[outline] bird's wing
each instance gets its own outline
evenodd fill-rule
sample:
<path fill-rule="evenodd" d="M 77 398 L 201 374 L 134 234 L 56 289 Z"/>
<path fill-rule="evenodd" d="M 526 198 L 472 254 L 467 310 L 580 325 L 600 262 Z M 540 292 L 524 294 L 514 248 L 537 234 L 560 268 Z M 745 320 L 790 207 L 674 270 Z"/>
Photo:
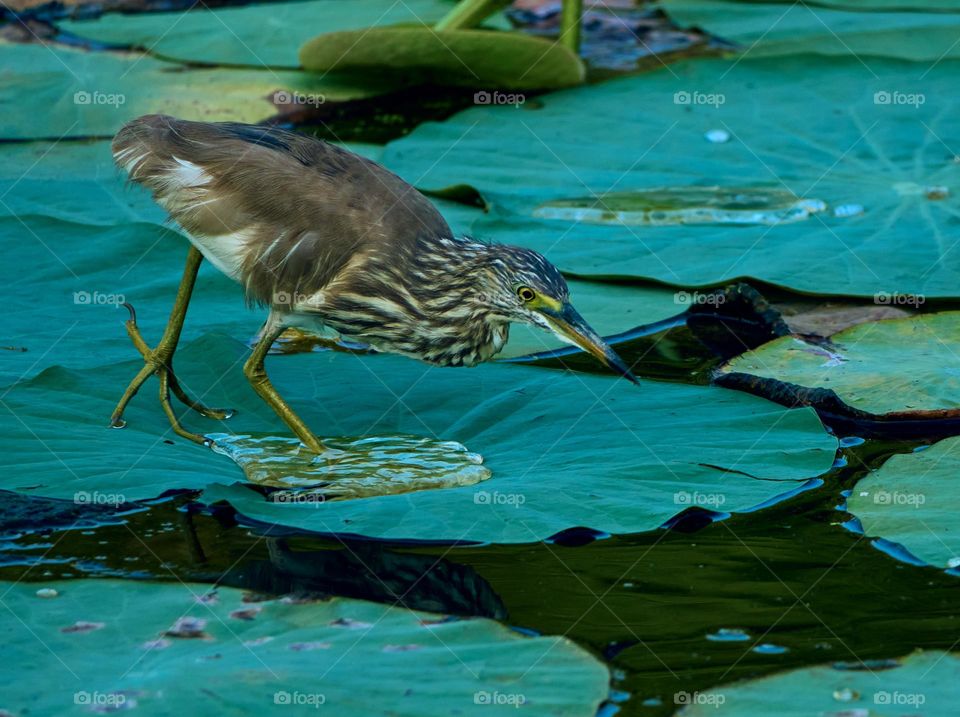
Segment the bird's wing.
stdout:
<path fill-rule="evenodd" d="M 229 123 L 192 122 L 161 115 L 147 115 L 123 126 L 113 142 L 114 161 L 128 172 L 131 179 L 151 189 L 156 199 L 189 234 L 199 249 L 224 272 L 243 282 L 251 301 L 275 305 L 277 296 L 313 295 L 373 254 L 382 262 L 411 255 L 421 237 L 452 236 L 450 228 L 432 204 L 414 188 L 378 164 L 321 140 L 275 128 Z"/>

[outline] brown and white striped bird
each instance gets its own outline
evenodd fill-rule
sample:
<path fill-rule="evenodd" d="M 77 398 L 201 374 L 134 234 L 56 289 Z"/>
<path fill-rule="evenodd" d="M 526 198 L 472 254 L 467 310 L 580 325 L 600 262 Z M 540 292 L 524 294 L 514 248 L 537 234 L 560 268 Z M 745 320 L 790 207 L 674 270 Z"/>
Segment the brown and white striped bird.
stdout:
<path fill-rule="evenodd" d="M 506 344 L 510 322 L 523 322 L 543 327 L 592 353 L 608 366 L 634 381 L 629 369 L 572 307 L 564 277 L 546 258 L 532 250 L 456 237 L 431 202 L 410 185 L 375 162 L 318 139 L 275 128 L 231 123 L 192 122 L 151 114 L 127 123 L 112 142 L 115 161 L 136 182 L 148 188 L 188 237 L 200 255 L 243 286 L 249 302 L 270 309 L 261 342 L 269 345 L 287 326 L 330 327 L 346 338 L 438 365 L 467 367 L 492 358 Z M 259 392 L 310 448 L 320 444 L 268 383 L 257 345 L 246 372 Z M 171 363 L 180 325 L 172 327 L 152 354 L 154 373 Z M 120 401 L 113 425 L 118 425 L 125 401 Z M 184 299 L 183 314 L 192 288 L 192 278 Z"/>

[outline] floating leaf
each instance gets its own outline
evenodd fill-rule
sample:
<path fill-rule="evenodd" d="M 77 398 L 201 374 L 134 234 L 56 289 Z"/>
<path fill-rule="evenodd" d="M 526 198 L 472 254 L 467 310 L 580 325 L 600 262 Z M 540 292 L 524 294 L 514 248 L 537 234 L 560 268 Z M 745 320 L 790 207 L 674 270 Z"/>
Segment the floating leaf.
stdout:
<path fill-rule="evenodd" d="M 677 717 L 704 717 L 720 714 L 736 717 L 751 717 L 764 714 L 775 714 L 784 717 L 807 717 L 812 714 L 827 717 L 856 717 L 921 714 L 925 717 L 952 717 L 956 710 L 956 680 L 960 678 L 960 655 L 939 651 L 919 651 L 880 671 L 869 669 L 843 669 L 840 665 L 808 667 L 749 681 L 727 685 L 696 693 L 680 692 L 675 695 L 675 702 L 684 705 Z"/>
<path fill-rule="evenodd" d="M 123 14 L 106 14 L 94 20 L 76 20 L 57 23 L 62 30 L 97 42 L 145 48 L 154 54 L 169 59 L 196 63 L 298 69 L 297 50 L 301 44 L 318 33 L 357 29 L 405 22 L 432 23 L 440 19 L 451 5 L 443 0 L 407 0 L 387 5 L 380 0 L 352 0 L 348 4 L 334 0 L 311 0 L 304 2 L 274 2 L 236 7 L 209 8 L 202 6 L 186 12 Z"/>
<path fill-rule="evenodd" d="M 727 511 L 743 511 L 792 490 L 830 467 L 836 444 L 809 409 L 789 410 L 741 393 L 716 388 L 645 382 L 640 389 L 614 376 L 577 375 L 522 366 L 488 365 L 472 369 L 437 369 L 402 357 L 327 353 L 281 356 L 267 363 L 277 386 L 320 436 L 345 437 L 410 435 L 456 441 L 481 454 L 494 477 L 474 486 L 324 503 L 275 502 L 245 488 L 209 490 L 207 501 L 225 498 L 250 517 L 322 532 L 359 533 L 375 537 L 520 542 L 536 541 L 577 524 L 615 533 L 653 529 L 691 505 Z M 53 367 L 7 390 L 0 419 L 0 452 L 6 465 L 0 487 L 96 504 L 148 498 L 167 491 L 243 481 L 243 474 L 229 459 L 182 440 L 164 442 L 173 435 L 153 397 L 146 390 L 130 406 L 124 431 L 105 427 L 113 404 L 138 365 L 134 361 L 79 372 Z M 286 436 L 288 431 L 247 385 L 240 369 L 247 347 L 223 337 L 209 336 L 179 350 L 176 364 L 186 388 L 209 403 L 237 408 L 239 414 L 224 423 L 187 415 L 187 424 L 196 430 Z"/>
<path fill-rule="evenodd" d="M 495 97 L 485 90 L 516 90 L 563 87 L 582 83 L 585 72 L 583 64 L 572 51 L 556 43 L 515 32 L 499 32 L 479 30 L 451 30 L 435 31 L 428 27 L 393 27 L 331 33 L 314 38 L 302 47 L 300 57 L 304 68 L 317 72 L 375 72 L 408 77 L 412 75 L 425 82 L 468 86 L 479 89 L 477 102 L 493 102 Z M 520 94 L 514 101 L 503 101 L 515 106 L 525 100 Z"/>
<path fill-rule="evenodd" d="M 713 285 L 747 276 L 811 293 L 872 296 L 881 291 L 953 297 L 960 282 L 960 248 L 950 238 L 960 212 L 960 165 L 939 140 L 960 134 L 953 80 L 960 66 L 949 59 L 925 70 L 922 83 L 913 64 L 871 57 L 872 77 L 856 59 L 799 57 L 753 60 L 749 55 L 735 60 L 710 59 L 675 64 L 655 72 L 538 97 L 541 107 L 532 113 L 505 107 L 475 107 L 439 123 L 427 123 L 387 146 L 384 162 L 428 191 L 459 184 L 471 184 L 495 210 L 473 224 L 475 236 L 502 237 L 546 252 L 563 270 L 585 277 L 643 277 L 683 286 Z M 558 200 L 588 199 L 602 211 L 602 194 L 685 188 L 695 197 L 707 187 L 744 188 L 826 203 L 826 210 L 791 223 L 636 226 L 536 217 L 537 208 Z M 704 134 L 720 128 L 733 136 L 727 143 L 709 142 Z M 853 204 L 863 206 L 862 214 L 848 211 Z"/>
<path fill-rule="evenodd" d="M 939 10 L 957 10 L 957 3 L 944 0 L 940 3 L 920 3 L 898 0 L 858 2 L 854 1 L 789 3 L 769 2 L 728 2 L 724 0 L 663 0 L 662 6 L 673 20 L 683 26 L 695 26 L 723 39 L 739 44 L 753 57 L 776 55 L 814 53 L 835 56 L 855 56 L 868 70 L 875 56 L 932 62 L 960 55 L 956 39 L 960 26 L 960 14 L 934 11 Z M 916 12 L 926 8 L 932 12 Z"/>
<path fill-rule="evenodd" d="M 301 72 L 260 69 L 192 68 L 142 55 L 99 52 L 37 44 L 12 44 L 0 42 L 0 103 L 11 109 L 0 116 L 0 139 L 20 139 L 110 136 L 133 117 L 149 113 L 165 113 L 189 120 L 259 122 L 279 113 L 272 100 L 278 92 L 297 92 L 326 101 L 361 98 L 379 92 L 374 85 L 359 86 L 330 78 L 321 79 Z"/>
<path fill-rule="evenodd" d="M 761 379 L 755 386 L 766 385 L 771 393 L 784 384 L 832 390 L 846 404 L 854 409 L 874 414 L 899 414 L 903 417 L 948 411 L 960 408 L 960 312 L 943 312 L 897 319 L 863 323 L 833 335 L 828 343 L 811 343 L 792 336 L 782 337 L 733 359 L 722 367 L 720 375 L 743 374 Z M 911 300 L 916 304 L 917 297 L 887 295 L 887 303 Z"/>
<path fill-rule="evenodd" d="M 929 564 L 943 568 L 960 568 L 960 535 L 957 530 L 957 515 L 960 510 L 960 498 L 957 494 L 956 477 L 960 471 L 960 437 L 945 439 L 919 451 L 892 456 L 878 469 L 869 473 L 857 483 L 848 499 L 846 509 L 857 517 L 866 536 L 903 546 L 909 554 Z"/>
<path fill-rule="evenodd" d="M 249 609 L 240 590 L 220 586 L 217 604 L 197 604 L 193 596 L 207 591 L 208 585 L 107 580 L 76 580 L 51 584 L 61 595 L 47 601 L 35 596 L 35 585 L 3 584 L 5 614 L 2 623 L 5 646 L 10 656 L 2 704 L 10 713 L 74 715 L 131 710 L 143 716 L 223 712 L 280 716 L 310 710 L 347 714 L 387 713 L 412 717 L 455 710 L 465 714 L 514 715 L 519 703 L 529 715 L 591 717 L 608 692 L 609 675 L 606 666 L 563 637 L 528 637 L 488 619 L 444 620 L 442 616 L 344 598 L 297 604 L 280 600 L 262 601 L 254 619 L 234 619 L 232 611 Z M 80 619 L 103 626 L 93 631 L 63 632 L 61 628 Z M 318 646 L 307 655 L 303 654 L 306 645 Z M 343 629 L 350 622 L 361 629 Z"/>

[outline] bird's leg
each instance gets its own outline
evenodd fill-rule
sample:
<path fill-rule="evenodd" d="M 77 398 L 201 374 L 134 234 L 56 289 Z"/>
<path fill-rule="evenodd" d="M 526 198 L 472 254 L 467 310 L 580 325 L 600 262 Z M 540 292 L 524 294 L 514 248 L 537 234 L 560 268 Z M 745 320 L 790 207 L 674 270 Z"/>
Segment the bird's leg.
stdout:
<path fill-rule="evenodd" d="M 282 322 L 276 321 L 271 317 L 264 326 L 261 336 L 244 366 L 244 373 L 257 394 L 265 401 L 296 435 L 309 451 L 320 454 L 323 450 L 323 445 L 300 418 L 279 394 L 268 379 L 264 364 L 265 358 L 274 341 L 281 335 L 285 328 Z"/>
<path fill-rule="evenodd" d="M 183 275 L 169 320 L 160 341 L 155 349 L 151 349 L 143 338 L 137 325 L 135 312 L 132 306 L 127 304 L 130 316 L 125 324 L 127 332 L 135 346 L 145 360 L 144 365 L 128 386 L 111 416 L 111 426 L 121 428 L 125 425 L 122 415 L 127 405 L 151 374 L 156 374 L 160 379 L 160 398 L 161 404 L 176 433 L 203 444 L 204 439 L 183 429 L 169 405 L 169 390 L 173 390 L 175 396 L 188 406 L 205 416 L 221 420 L 229 417 L 233 412 L 220 409 L 209 408 L 187 396 L 173 372 L 172 359 L 177 346 L 197 274 L 203 257 L 196 248 L 191 247 L 188 253 Z"/>

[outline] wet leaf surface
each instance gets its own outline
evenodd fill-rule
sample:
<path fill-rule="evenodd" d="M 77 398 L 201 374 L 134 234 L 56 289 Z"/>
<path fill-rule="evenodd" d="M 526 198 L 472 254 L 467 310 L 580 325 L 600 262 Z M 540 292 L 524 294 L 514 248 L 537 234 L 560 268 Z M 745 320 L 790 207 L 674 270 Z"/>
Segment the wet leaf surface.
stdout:
<path fill-rule="evenodd" d="M 544 251 L 564 270 L 588 278 L 646 278 L 686 287 L 711 286 L 746 276 L 813 294 L 872 296 L 883 291 L 952 297 L 959 281 L 950 234 L 958 213 L 956 192 L 950 194 L 960 166 L 939 139 L 957 132 L 948 78 L 955 71 L 947 58 L 928 71 L 921 90 L 912 64 L 876 57 L 871 74 L 855 59 L 805 57 L 754 59 L 749 56 L 732 60 L 705 59 L 677 64 L 651 73 L 543 96 L 537 110 L 525 111 L 507 107 L 478 107 L 439 123 L 429 123 L 387 146 L 384 162 L 428 191 L 465 183 L 475 188 L 495 210 L 472 224 L 473 235 L 505 238 Z M 827 209 L 798 222 L 748 226 L 721 224 L 642 226 L 537 217 L 536 210 L 547 202 L 593 196 L 597 212 L 604 210 L 602 196 L 611 192 L 640 192 L 687 187 L 694 196 L 713 186 L 780 193 L 826 203 Z M 733 139 L 717 144 L 706 137 L 711 130 L 725 130 Z M 864 206 L 862 214 L 850 214 L 852 203 Z"/>
<path fill-rule="evenodd" d="M 2 626 L 5 646 L 16 658 L 2 699 L 4 707 L 16 713 L 81 715 L 90 713 L 135 710 L 136 714 L 159 715 L 208 709 L 281 715 L 294 709 L 324 709 L 367 714 L 382 711 L 411 716 L 431 714 L 457 703 L 462 714 L 513 714 L 520 700 L 529 714 L 590 717 L 608 692 L 608 670 L 585 651 L 562 637 L 528 637 L 485 619 L 441 621 L 443 616 L 343 598 L 305 603 L 268 600 L 257 605 L 255 619 L 234 620 L 235 609 L 243 605 L 241 590 L 220 586 L 216 601 L 197 602 L 207 585 L 91 580 L 56 583 L 57 596 L 43 601 L 29 584 L 4 584 L 5 605 L 25 622 L 5 622 Z M 63 676 L 37 691 L 33 677 L 38 673 Z M 303 645 L 325 645 L 304 658 Z M 498 702 L 494 695 L 511 695 L 512 702 Z"/>

